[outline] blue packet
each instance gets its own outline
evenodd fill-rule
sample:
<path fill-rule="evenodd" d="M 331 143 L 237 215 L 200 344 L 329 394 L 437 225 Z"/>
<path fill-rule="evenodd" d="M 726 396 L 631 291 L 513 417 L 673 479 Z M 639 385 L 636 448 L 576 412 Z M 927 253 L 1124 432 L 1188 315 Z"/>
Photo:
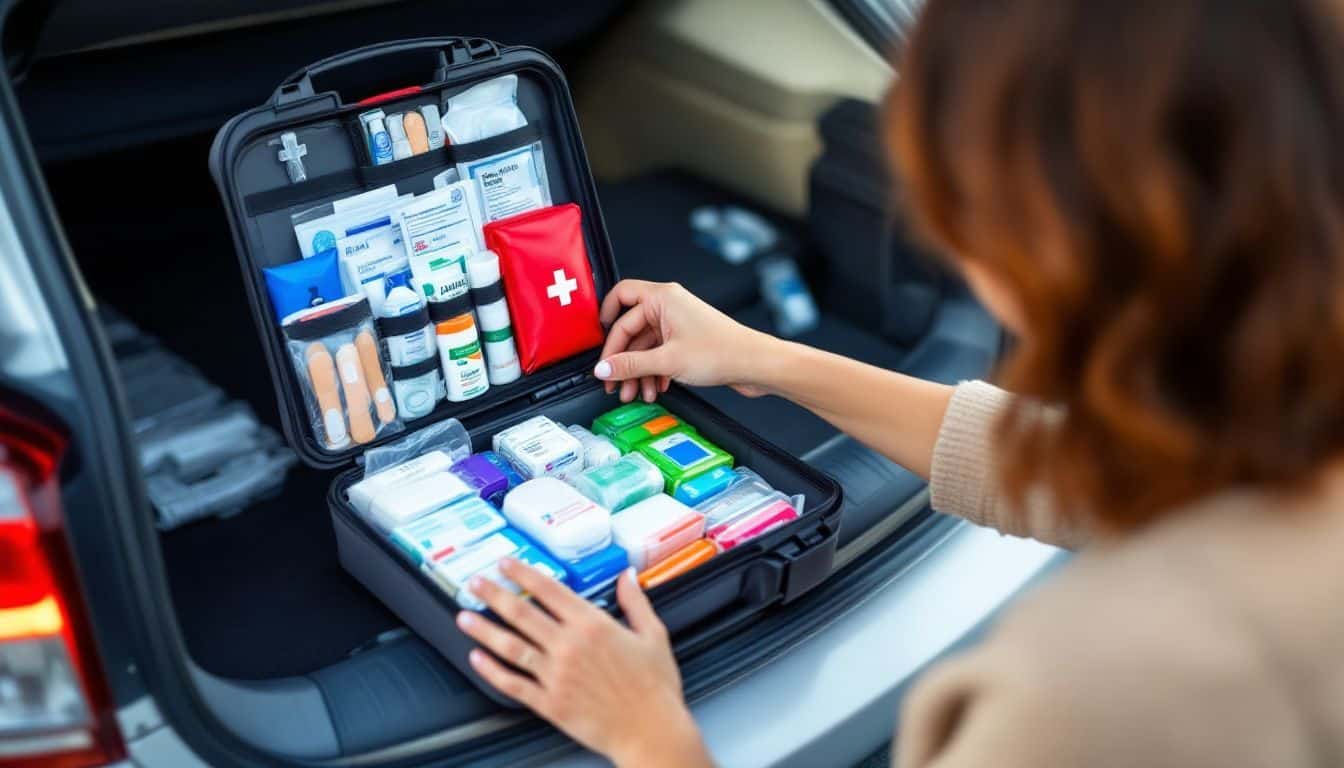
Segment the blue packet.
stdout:
<path fill-rule="evenodd" d="M 717 495 L 728 489 L 740 476 L 730 467 L 721 466 L 716 467 L 682 482 L 674 491 L 673 497 L 689 506 L 693 506 Z"/>
<path fill-rule="evenodd" d="M 613 543 L 607 548 L 576 561 L 559 561 L 566 574 L 566 582 L 574 591 L 582 596 L 586 596 L 610 584 L 629 566 L 628 552 Z"/>
<path fill-rule="evenodd" d="M 341 284 L 336 248 L 331 248 L 309 258 L 272 267 L 262 268 L 273 309 L 279 322 L 293 313 L 344 297 L 345 293 Z"/>

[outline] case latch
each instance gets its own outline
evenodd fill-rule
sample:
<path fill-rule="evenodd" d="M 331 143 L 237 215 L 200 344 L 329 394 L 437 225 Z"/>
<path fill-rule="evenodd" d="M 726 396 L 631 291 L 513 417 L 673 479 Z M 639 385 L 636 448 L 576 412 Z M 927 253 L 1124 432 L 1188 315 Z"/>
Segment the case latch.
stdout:
<path fill-rule="evenodd" d="M 534 403 L 548 398 L 558 393 L 575 387 L 583 383 L 589 376 L 586 374 L 579 374 L 544 387 L 532 393 L 531 399 Z"/>
<path fill-rule="evenodd" d="M 827 526 L 822 525 L 796 535 L 776 552 L 789 562 L 784 576 L 783 603 L 791 602 L 820 584 L 830 575 L 834 561 L 838 538 Z"/>

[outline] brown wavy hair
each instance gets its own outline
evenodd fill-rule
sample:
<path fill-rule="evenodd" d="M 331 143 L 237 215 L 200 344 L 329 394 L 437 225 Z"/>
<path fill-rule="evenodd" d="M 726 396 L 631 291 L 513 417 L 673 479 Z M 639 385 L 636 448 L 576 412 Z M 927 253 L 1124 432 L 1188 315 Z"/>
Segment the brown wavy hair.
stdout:
<path fill-rule="evenodd" d="M 886 109 L 890 141 L 914 228 L 954 260 L 974 261 L 1006 284 L 1020 305 L 1024 329 L 999 373 L 1004 386 L 1033 400 L 1063 406 L 1056 422 L 1024 403 L 1011 410 L 998 429 L 1001 478 L 1013 499 L 1036 487 L 1114 529 L 1131 529 L 1186 501 L 1235 485 L 1301 490 L 1344 450 L 1344 33 L 1328 0 L 930 0 L 904 53 Z"/>

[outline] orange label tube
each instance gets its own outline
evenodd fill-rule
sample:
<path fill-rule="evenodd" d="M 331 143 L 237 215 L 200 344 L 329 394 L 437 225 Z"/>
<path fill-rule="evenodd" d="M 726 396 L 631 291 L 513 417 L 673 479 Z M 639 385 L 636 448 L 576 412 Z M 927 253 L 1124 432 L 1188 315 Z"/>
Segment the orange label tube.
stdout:
<path fill-rule="evenodd" d="M 639 582 L 642 588 L 647 589 L 657 586 L 692 570 L 710 560 L 717 554 L 717 549 L 710 541 L 699 539 L 669 556 L 658 564 L 647 569 L 639 574 Z"/>

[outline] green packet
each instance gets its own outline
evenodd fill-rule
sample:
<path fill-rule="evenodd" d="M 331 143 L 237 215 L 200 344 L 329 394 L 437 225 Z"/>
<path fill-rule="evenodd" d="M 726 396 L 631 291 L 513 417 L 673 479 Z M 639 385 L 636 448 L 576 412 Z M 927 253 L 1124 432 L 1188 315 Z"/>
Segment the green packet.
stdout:
<path fill-rule="evenodd" d="M 602 414 L 595 419 L 591 426 L 591 431 L 595 434 L 612 438 L 621 431 L 638 425 L 668 413 L 666 409 L 659 405 L 637 401 L 626 404 Z"/>
<path fill-rule="evenodd" d="M 666 482 L 666 492 L 671 494 L 685 481 L 716 467 L 732 467 L 734 460 L 732 456 L 694 431 L 683 426 L 673 429 L 639 445 L 637 450 L 660 470 Z"/>
<path fill-rule="evenodd" d="M 640 445 L 655 437 L 680 429 L 696 432 L 695 428 L 671 414 L 664 414 L 635 426 L 630 427 L 611 437 L 612 441 L 622 453 L 628 453 L 633 451 Z"/>

